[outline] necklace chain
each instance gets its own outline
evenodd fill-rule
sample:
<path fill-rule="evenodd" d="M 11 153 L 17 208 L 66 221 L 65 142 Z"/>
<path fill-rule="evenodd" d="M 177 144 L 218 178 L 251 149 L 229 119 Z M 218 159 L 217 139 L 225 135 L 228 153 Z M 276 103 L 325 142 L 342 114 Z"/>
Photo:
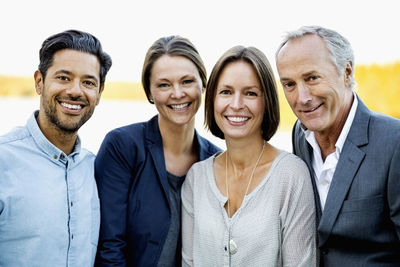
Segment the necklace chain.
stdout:
<path fill-rule="evenodd" d="M 226 150 L 225 175 L 226 189 L 227 199 L 228 211 L 228 215 L 229 219 L 231 217 L 230 212 L 230 201 L 229 194 L 228 175 L 228 150 Z M 254 175 L 256 169 L 263 153 L 266 144 L 265 140 L 264 140 L 262 149 L 259 155 L 251 174 L 248 182 L 245 194 L 243 197 L 244 198 L 247 194 Z"/>

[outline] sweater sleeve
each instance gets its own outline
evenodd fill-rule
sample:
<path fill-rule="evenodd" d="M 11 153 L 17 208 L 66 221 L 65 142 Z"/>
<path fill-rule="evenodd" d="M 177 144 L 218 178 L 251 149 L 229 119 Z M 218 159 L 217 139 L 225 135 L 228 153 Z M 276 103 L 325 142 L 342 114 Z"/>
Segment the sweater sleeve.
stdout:
<path fill-rule="evenodd" d="M 289 177 L 284 178 L 289 180 L 285 200 L 285 215 L 282 221 L 282 258 L 283 266 L 316 266 L 315 221 L 315 207 L 313 195 L 313 191 L 309 172 L 305 164 L 299 158 L 295 157 L 289 168 L 283 174 Z"/>
<path fill-rule="evenodd" d="M 193 247 L 194 225 L 194 219 L 193 186 L 194 172 L 192 167 L 188 172 L 184 183 L 183 184 L 181 192 L 182 208 L 182 266 L 184 267 L 189 266 L 193 266 Z"/>

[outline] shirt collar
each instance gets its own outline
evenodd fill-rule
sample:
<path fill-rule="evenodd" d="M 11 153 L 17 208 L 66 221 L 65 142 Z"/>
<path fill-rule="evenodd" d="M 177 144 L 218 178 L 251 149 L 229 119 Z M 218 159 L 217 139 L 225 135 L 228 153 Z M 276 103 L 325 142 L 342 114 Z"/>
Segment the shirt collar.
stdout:
<path fill-rule="evenodd" d="M 335 142 L 336 151 L 340 154 L 343 148 L 344 144 L 349 132 L 354 119 L 358 104 L 357 96 L 355 92 L 353 90 L 353 102 L 345 123 L 337 141 Z M 313 148 L 315 151 L 318 146 L 318 150 L 319 148 L 314 135 L 314 132 L 309 130 L 304 126 L 306 125 L 301 124 L 301 128 L 303 131 L 305 135 L 305 137 L 308 142 Z"/>
<path fill-rule="evenodd" d="M 335 145 L 335 146 L 339 151 L 340 154 L 342 150 L 344 145 L 344 144 L 349 132 L 355 116 L 356 111 L 358 104 L 357 96 L 356 95 L 354 91 L 353 94 L 353 103 L 345 123 L 337 141 Z"/>
<path fill-rule="evenodd" d="M 67 155 L 62 151 L 51 143 L 44 135 L 40 129 L 36 119 L 39 113 L 37 109 L 30 117 L 27 122 L 27 128 L 34 140 L 38 147 L 45 153 L 54 160 L 62 160 L 68 158 L 66 157 L 71 157 L 72 159 L 77 155 L 78 155 L 81 150 L 81 143 L 79 135 L 74 146 L 72 153 L 69 155 Z"/>

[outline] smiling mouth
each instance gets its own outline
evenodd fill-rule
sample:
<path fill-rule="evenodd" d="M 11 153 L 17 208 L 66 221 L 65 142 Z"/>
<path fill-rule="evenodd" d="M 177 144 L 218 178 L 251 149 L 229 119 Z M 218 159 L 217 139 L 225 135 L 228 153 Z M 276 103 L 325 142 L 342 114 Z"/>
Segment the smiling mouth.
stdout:
<path fill-rule="evenodd" d="M 191 103 L 185 103 L 183 104 L 175 104 L 167 105 L 172 109 L 178 111 L 184 110 L 188 107 L 189 107 Z"/>
<path fill-rule="evenodd" d="M 60 105 L 68 109 L 75 110 L 77 111 L 82 109 L 83 107 L 82 105 L 74 104 L 69 104 L 64 102 L 60 102 Z"/>
<path fill-rule="evenodd" d="M 249 120 L 249 118 L 248 117 L 238 116 L 225 116 L 227 119 L 228 120 L 235 123 L 239 123 Z"/>
<path fill-rule="evenodd" d="M 321 104 L 311 109 L 307 110 L 303 110 L 304 113 L 309 113 L 313 112 L 323 105 L 323 103 L 321 103 Z"/>

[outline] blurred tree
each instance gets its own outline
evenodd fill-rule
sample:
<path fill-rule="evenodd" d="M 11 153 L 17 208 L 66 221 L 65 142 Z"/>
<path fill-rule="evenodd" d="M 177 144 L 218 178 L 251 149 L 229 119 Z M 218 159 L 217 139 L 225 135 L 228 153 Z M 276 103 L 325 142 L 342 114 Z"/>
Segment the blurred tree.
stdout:
<path fill-rule="evenodd" d="M 400 61 L 392 64 L 378 65 L 377 64 L 356 66 L 355 71 L 355 78 L 358 84 L 357 87 L 357 92 L 369 108 L 376 111 L 387 114 L 394 117 L 400 118 Z"/>

